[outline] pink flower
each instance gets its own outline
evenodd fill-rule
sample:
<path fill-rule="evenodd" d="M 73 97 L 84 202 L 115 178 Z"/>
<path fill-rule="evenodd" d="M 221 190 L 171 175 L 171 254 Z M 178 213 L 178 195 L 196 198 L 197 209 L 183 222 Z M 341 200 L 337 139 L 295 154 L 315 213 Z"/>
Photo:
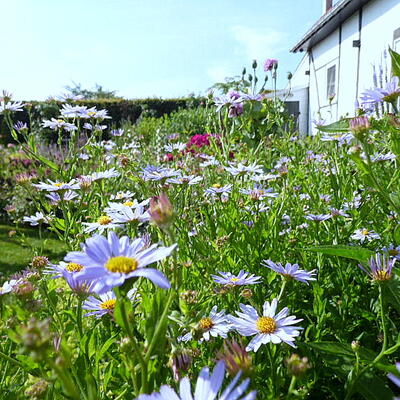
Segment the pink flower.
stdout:
<path fill-rule="evenodd" d="M 278 60 L 276 59 L 267 59 L 264 63 L 264 71 L 266 72 L 270 71 L 274 68 L 276 69 L 278 66 Z"/>
<path fill-rule="evenodd" d="M 208 146 L 210 145 L 209 138 L 210 135 L 208 134 L 200 135 L 202 134 L 198 134 L 193 136 L 192 136 L 188 144 L 188 147 L 195 146 L 199 148 L 203 147 L 204 146 Z"/>

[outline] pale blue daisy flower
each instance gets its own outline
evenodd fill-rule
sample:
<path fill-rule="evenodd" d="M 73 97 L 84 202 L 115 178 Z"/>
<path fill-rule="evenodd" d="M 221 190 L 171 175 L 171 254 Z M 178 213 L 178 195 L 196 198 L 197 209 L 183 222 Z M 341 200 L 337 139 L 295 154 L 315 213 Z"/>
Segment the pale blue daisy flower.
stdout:
<path fill-rule="evenodd" d="M 49 223 L 49 217 L 47 217 L 41 212 L 36 212 L 36 214 L 28 217 L 27 216 L 23 217 L 23 222 L 29 222 L 31 226 L 36 226 L 43 223 Z"/>
<path fill-rule="evenodd" d="M 98 297 L 91 296 L 82 304 L 82 309 L 86 310 L 90 310 L 90 312 L 86 313 L 85 316 L 95 316 L 96 318 L 100 318 L 105 315 L 112 315 L 117 301 L 115 293 L 112 291 L 108 291 L 108 292 L 98 295 Z M 140 297 L 137 292 L 137 288 L 134 288 L 127 292 L 127 298 L 132 301 L 138 301 Z"/>
<path fill-rule="evenodd" d="M 248 166 L 241 163 L 240 162 L 237 166 L 233 165 L 235 164 L 229 163 L 229 167 L 224 167 L 226 171 L 230 173 L 233 176 L 235 176 L 247 174 L 262 174 L 263 172 L 263 167 L 254 163 Z"/>
<path fill-rule="evenodd" d="M 383 281 L 389 281 L 392 277 L 392 270 L 396 260 L 395 258 L 389 258 L 386 253 L 384 255 L 377 253 L 369 259 L 367 270 L 363 265 L 359 264 L 358 267 L 368 274 L 373 280 L 382 282 Z"/>
<path fill-rule="evenodd" d="M 361 242 L 362 243 L 366 240 L 369 242 L 375 239 L 380 239 L 380 235 L 376 233 L 373 230 L 369 230 L 365 228 L 364 228 L 356 230 L 351 237 L 351 239 L 357 240 Z"/>
<path fill-rule="evenodd" d="M 237 276 L 229 272 L 217 272 L 222 276 L 215 275 L 211 275 L 214 281 L 214 282 L 225 285 L 242 286 L 242 285 L 255 284 L 260 283 L 261 277 L 241 270 Z"/>
<path fill-rule="evenodd" d="M 51 192 L 65 190 L 75 190 L 80 189 L 80 186 L 75 179 L 73 179 L 69 182 L 56 182 L 49 179 L 48 178 L 47 183 L 43 182 L 40 182 L 39 184 L 35 184 L 31 185 L 33 186 L 40 190 L 43 190 Z"/>
<path fill-rule="evenodd" d="M 196 329 L 201 335 L 200 342 L 204 341 L 209 341 L 211 337 L 219 337 L 226 338 L 228 333 L 231 329 L 231 325 L 226 314 L 224 310 L 218 312 L 217 307 L 218 306 L 214 306 L 208 316 L 201 318 Z M 193 335 L 192 332 L 189 332 L 179 338 L 178 337 L 178 341 L 183 341 L 185 342 L 193 339 Z"/>
<path fill-rule="evenodd" d="M 261 264 L 266 267 L 271 269 L 286 278 L 290 278 L 304 283 L 308 284 L 308 281 L 313 281 L 317 279 L 314 277 L 316 269 L 309 271 L 299 269 L 299 264 L 292 264 L 288 263 L 284 266 L 280 263 L 275 263 L 270 260 L 263 260 Z"/>
<path fill-rule="evenodd" d="M 309 214 L 305 216 L 305 219 L 312 221 L 321 222 L 329 219 L 333 217 L 332 216 L 331 214 L 319 214 L 317 215 L 313 214 Z"/>
<path fill-rule="evenodd" d="M 400 378 L 397 376 L 389 372 L 388 377 L 396 386 L 400 388 Z M 399 374 L 400 374 L 400 362 L 397 362 L 396 364 L 396 368 Z M 400 397 L 396 397 L 392 400 L 400 400 Z"/>
<path fill-rule="evenodd" d="M 77 274 L 79 279 L 93 281 L 93 291 L 100 294 L 109 291 L 114 287 L 123 285 L 126 280 L 133 278 L 144 277 L 150 279 L 153 283 L 161 288 L 166 289 L 170 289 L 170 283 L 163 273 L 153 268 L 144 268 L 148 265 L 164 259 L 170 255 L 177 245 L 175 244 L 169 247 L 165 247 L 154 244 L 148 247 L 145 238 L 137 238 L 132 241 L 126 236 L 120 238 L 113 232 L 109 232 L 108 237 L 96 235 L 86 240 L 85 244 L 82 245 L 82 251 L 77 251 L 69 252 L 65 258 L 66 261 L 73 262 L 84 266 L 85 270 Z"/>
<path fill-rule="evenodd" d="M 243 336 L 255 336 L 246 347 L 246 351 L 257 351 L 262 344 L 266 344 L 270 342 L 276 344 L 284 342 L 293 347 L 296 347 L 294 343 L 295 338 L 300 335 L 300 332 L 303 328 L 295 326 L 291 326 L 303 320 L 298 319 L 294 316 L 288 316 L 289 310 L 286 306 L 276 315 L 276 311 L 278 303 L 277 299 L 273 299 L 270 305 L 268 301 L 263 304 L 263 315 L 260 317 L 255 309 L 249 305 L 240 304 L 240 308 L 242 312 L 235 312 L 239 317 L 231 316 L 230 319 L 233 325 L 233 329 L 235 329 Z"/>
<path fill-rule="evenodd" d="M 180 382 L 180 389 L 178 394 L 168 385 L 161 386 L 160 392 L 155 392 L 149 395 L 145 394 L 140 395 L 136 400 L 252 400 L 256 399 L 256 392 L 253 391 L 246 394 L 250 383 L 249 377 L 238 384 L 241 375 L 240 371 L 221 394 L 221 390 L 225 374 L 225 365 L 223 361 L 218 361 L 211 375 L 208 367 L 204 367 L 201 371 L 196 383 L 195 391 L 193 396 L 190 382 L 187 377 L 182 378 Z"/>

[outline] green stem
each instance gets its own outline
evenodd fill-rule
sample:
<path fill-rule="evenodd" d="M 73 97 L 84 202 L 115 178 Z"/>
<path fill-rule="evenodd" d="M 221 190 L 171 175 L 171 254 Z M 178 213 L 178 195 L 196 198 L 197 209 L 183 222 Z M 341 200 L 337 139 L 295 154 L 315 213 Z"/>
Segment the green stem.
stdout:
<path fill-rule="evenodd" d="M 146 355 L 145 360 L 147 364 L 151 356 L 153 350 L 158 340 L 158 338 L 160 334 L 168 314 L 169 308 L 172 302 L 174 296 L 174 292 L 171 290 L 168 298 L 162 315 L 154 333 L 153 337 L 147 352 Z"/>

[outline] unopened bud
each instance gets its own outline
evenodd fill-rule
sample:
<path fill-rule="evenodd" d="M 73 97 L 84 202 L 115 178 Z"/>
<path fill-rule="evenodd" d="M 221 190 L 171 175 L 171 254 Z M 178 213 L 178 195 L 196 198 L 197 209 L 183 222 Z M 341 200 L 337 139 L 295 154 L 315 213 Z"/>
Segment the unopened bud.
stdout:
<path fill-rule="evenodd" d="M 243 289 L 240 294 L 243 297 L 247 299 L 251 298 L 253 295 L 253 291 L 251 289 L 247 288 L 245 289 Z"/>
<path fill-rule="evenodd" d="M 306 356 L 301 358 L 298 354 L 292 354 L 290 357 L 285 360 L 285 363 L 287 367 L 290 374 L 295 376 L 299 376 L 303 374 L 311 367 Z"/>
<path fill-rule="evenodd" d="M 351 346 L 352 350 L 356 353 L 358 353 L 360 348 L 360 342 L 356 340 L 354 341 L 352 341 Z"/>
<path fill-rule="evenodd" d="M 35 256 L 32 260 L 31 264 L 33 268 L 41 269 L 48 265 L 49 263 L 49 261 L 47 257 L 41 256 Z"/>
<path fill-rule="evenodd" d="M 25 396 L 34 399 L 39 399 L 44 398 L 45 395 L 48 388 L 48 382 L 43 379 L 40 379 L 25 390 Z"/>
<path fill-rule="evenodd" d="M 149 213 L 154 223 L 162 229 L 166 229 L 170 226 L 173 221 L 174 217 L 173 207 L 169 200 L 168 196 L 164 192 L 159 196 L 153 197 L 150 201 Z"/>
<path fill-rule="evenodd" d="M 217 358 L 224 361 L 226 368 L 228 372 L 231 376 L 236 376 L 240 371 L 245 376 L 250 376 L 253 370 L 252 361 L 251 355 L 246 351 L 244 346 L 240 343 L 233 341 L 225 340 L 223 350 L 217 354 Z"/>
<path fill-rule="evenodd" d="M 255 60 L 253 60 L 252 67 L 254 69 L 258 68 L 257 67 L 257 61 Z"/>

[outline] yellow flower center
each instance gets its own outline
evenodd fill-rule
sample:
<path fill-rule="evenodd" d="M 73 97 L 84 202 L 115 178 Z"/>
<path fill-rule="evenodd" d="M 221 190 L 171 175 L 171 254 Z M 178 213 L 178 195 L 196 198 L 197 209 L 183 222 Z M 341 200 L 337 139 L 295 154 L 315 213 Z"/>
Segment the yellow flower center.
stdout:
<path fill-rule="evenodd" d="M 125 206 L 132 207 L 134 204 L 134 202 L 130 201 L 126 201 L 126 202 L 122 204 Z"/>
<path fill-rule="evenodd" d="M 391 279 L 391 274 L 387 272 L 389 271 L 383 270 L 377 270 L 373 275 L 373 279 L 377 281 L 387 281 Z"/>
<path fill-rule="evenodd" d="M 399 255 L 399 251 L 395 249 L 391 249 L 393 250 L 389 250 L 389 255 L 391 256 L 395 256 Z"/>
<path fill-rule="evenodd" d="M 68 263 L 66 267 L 66 270 L 70 272 L 78 272 L 82 270 L 83 268 L 83 266 L 79 264 L 71 262 L 72 263 Z"/>
<path fill-rule="evenodd" d="M 105 265 L 105 268 L 109 270 L 110 272 L 127 274 L 137 269 L 138 263 L 136 259 L 123 256 L 116 256 L 118 257 L 113 257 L 109 259 Z"/>
<path fill-rule="evenodd" d="M 202 330 L 206 331 L 210 330 L 213 326 L 214 324 L 211 318 L 207 317 L 206 318 L 202 318 L 199 322 L 199 325 Z"/>
<path fill-rule="evenodd" d="M 112 219 L 108 216 L 100 216 L 97 220 L 97 222 L 101 225 L 107 225 L 112 222 Z"/>
<path fill-rule="evenodd" d="M 239 279 L 234 277 L 230 279 L 232 282 L 236 282 L 240 280 Z"/>
<path fill-rule="evenodd" d="M 96 112 L 92 111 L 91 111 L 87 113 L 89 114 L 87 115 L 92 116 L 96 114 Z"/>
<path fill-rule="evenodd" d="M 264 316 L 259 318 L 256 322 L 256 326 L 260 333 L 269 334 L 274 333 L 277 329 L 277 325 L 274 319 L 270 317 L 264 317 Z"/>
<path fill-rule="evenodd" d="M 110 311 L 114 310 L 116 302 L 116 299 L 110 299 L 105 301 L 99 306 L 103 309 L 107 310 L 111 310 Z"/>
<path fill-rule="evenodd" d="M 361 233 L 364 235 L 368 235 L 369 234 L 369 230 L 365 229 L 364 230 L 363 228 Z"/>
<path fill-rule="evenodd" d="M 54 186 L 59 187 L 60 187 L 67 184 L 63 182 L 59 182 L 61 183 L 55 183 Z"/>
<path fill-rule="evenodd" d="M 221 188 L 221 185 L 219 184 L 213 184 L 212 187 L 215 188 Z"/>
<path fill-rule="evenodd" d="M 339 139 L 343 136 L 339 135 L 334 135 L 333 138 L 335 139 Z"/>

